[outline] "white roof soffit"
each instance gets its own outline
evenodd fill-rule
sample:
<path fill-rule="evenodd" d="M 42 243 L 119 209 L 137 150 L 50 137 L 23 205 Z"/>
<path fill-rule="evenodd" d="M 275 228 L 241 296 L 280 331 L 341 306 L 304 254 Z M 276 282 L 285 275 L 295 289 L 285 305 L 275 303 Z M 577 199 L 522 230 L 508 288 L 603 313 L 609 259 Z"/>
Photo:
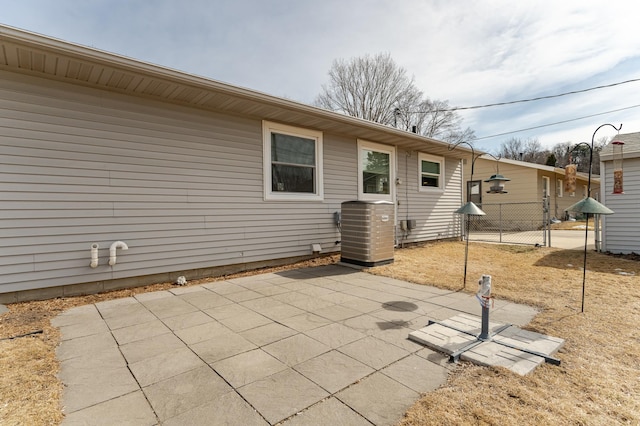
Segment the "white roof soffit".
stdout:
<path fill-rule="evenodd" d="M 467 157 L 471 151 L 463 146 L 451 151 L 448 143 L 428 138 L 380 124 L 325 110 L 301 103 L 230 85 L 221 82 L 125 57 L 6 26 L 0 24 L 0 69 L 116 92 L 159 100 L 207 110 L 217 111 L 270 120 L 393 145 L 406 149 L 459 158 Z"/>

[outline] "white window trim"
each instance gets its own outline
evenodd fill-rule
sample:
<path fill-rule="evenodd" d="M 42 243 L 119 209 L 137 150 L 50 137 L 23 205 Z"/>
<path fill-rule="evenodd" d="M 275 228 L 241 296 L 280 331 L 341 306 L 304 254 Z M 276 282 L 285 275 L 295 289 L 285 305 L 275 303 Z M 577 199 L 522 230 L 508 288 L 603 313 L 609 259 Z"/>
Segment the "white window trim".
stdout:
<path fill-rule="evenodd" d="M 323 133 L 319 131 L 310 130 L 267 121 L 263 121 L 263 174 L 264 200 L 297 201 L 322 201 L 324 198 L 323 185 Z M 315 140 L 315 154 L 316 158 L 315 173 L 315 189 L 314 193 L 284 193 L 272 191 L 271 154 L 271 134 L 272 132 L 305 138 Z"/>
<path fill-rule="evenodd" d="M 444 179 L 445 161 L 444 157 L 442 157 L 424 153 L 419 153 L 418 158 L 418 188 L 420 192 L 444 192 Z M 422 166 L 421 164 L 423 160 L 433 162 L 440 163 L 439 187 L 423 187 L 421 183 L 422 181 Z"/>
<path fill-rule="evenodd" d="M 358 189 L 358 200 L 375 201 L 382 200 L 394 202 L 395 198 L 396 162 L 396 150 L 395 146 L 379 144 L 359 139 L 357 142 L 358 153 L 357 158 L 358 163 L 357 167 Z M 362 166 L 363 160 L 362 151 L 366 149 L 390 154 L 389 175 L 389 186 L 390 190 L 388 195 L 384 194 L 374 194 L 364 193 L 363 188 L 363 173 Z"/>
<path fill-rule="evenodd" d="M 542 187 L 543 193 L 543 195 L 550 196 L 550 178 L 547 176 L 542 176 L 543 188 Z"/>
<path fill-rule="evenodd" d="M 557 179 L 556 184 L 556 188 L 557 196 L 558 198 L 562 198 L 564 193 L 564 183 L 562 179 Z"/>

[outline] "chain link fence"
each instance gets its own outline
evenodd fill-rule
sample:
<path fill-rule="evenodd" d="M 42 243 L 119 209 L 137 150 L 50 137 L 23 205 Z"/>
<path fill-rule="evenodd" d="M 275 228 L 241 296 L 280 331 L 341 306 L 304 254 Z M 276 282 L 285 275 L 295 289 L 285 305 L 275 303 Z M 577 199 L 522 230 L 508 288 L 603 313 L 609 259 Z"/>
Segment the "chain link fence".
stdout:
<path fill-rule="evenodd" d="M 526 244 L 547 246 L 549 242 L 549 227 L 550 221 L 548 203 L 548 199 L 537 202 L 503 203 L 483 203 L 478 206 L 487 214 L 483 216 L 469 216 L 469 241 L 477 241 L 494 242 L 516 244 Z"/>

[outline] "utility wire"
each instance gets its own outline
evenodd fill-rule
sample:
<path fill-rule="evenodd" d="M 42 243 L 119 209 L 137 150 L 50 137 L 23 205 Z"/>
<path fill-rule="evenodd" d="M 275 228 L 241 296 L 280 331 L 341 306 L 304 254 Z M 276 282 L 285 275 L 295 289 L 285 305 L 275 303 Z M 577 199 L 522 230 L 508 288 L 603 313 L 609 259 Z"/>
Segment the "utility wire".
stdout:
<path fill-rule="evenodd" d="M 640 77 L 639 79 L 633 79 L 615 83 L 593 87 L 585 89 L 572 91 L 558 94 L 519 100 L 504 102 L 481 105 L 466 107 L 455 107 L 447 110 L 447 111 L 466 110 L 483 108 L 497 106 L 508 105 L 512 104 L 529 102 L 546 99 L 556 98 L 569 95 L 587 92 L 604 88 L 607 88 L 629 83 L 634 82 L 640 81 Z"/>
<path fill-rule="evenodd" d="M 512 134 L 530 130 L 553 126 L 566 123 L 594 117 L 611 113 L 630 109 L 640 107 L 640 104 L 635 105 L 618 109 L 575 118 L 557 122 L 545 124 L 537 126 L 511 131 L 493 135 L 475 138 L 472 140 L 480 140 Z"/>
<path fill-rule="evenodd" d="M 640 78 L 620 82 L 583 89 L 553 95 L 543 96 L 518 100 L 495 103 L 465 107 L 454 107 L 446 109 L 436 109 L 437 112 L 451 112 L 455 111 L 477 109 L 515 104 L 519 103 L 523 103 L 541 100 L 561 97 L 581 93 L 587 92 L 604 88 L 607 88 L 634 82 L 640 81 Z M 416 111 L 411 113 L 428 113 L 434 111 Z"/>

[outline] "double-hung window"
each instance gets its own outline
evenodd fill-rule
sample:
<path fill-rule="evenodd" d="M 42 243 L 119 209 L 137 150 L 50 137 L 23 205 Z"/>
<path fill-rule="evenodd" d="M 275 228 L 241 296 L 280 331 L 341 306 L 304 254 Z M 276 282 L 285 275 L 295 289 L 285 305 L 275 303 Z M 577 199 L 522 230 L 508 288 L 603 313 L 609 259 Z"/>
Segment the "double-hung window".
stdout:
<path fill-rule="evenodd" d="M 418 175 L 419 188 L 421 191 L 440 190 L 444 189 L 443 175 L 444 163 L 444 158 L 423 153 L 419 153 L 418 159 L 419 161 L 419 177 Z"/>
<path fill-rule="evenodd" d="M 263 121 L 263 159 L 265 200 L 323 200 L 322 170 L 322 136 L 321 132 Z"/>

